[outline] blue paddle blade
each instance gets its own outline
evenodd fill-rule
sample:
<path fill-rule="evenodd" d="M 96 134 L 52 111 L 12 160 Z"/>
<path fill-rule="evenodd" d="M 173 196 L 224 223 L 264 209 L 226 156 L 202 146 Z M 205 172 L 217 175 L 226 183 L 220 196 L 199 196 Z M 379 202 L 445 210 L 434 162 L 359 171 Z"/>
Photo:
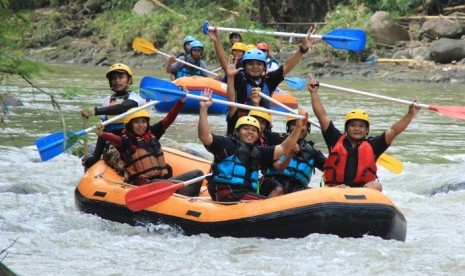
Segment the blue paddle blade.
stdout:
<path fill-rule="evenodd" d="M 338 49 L 347 50 L 358 52 L 365 50 L 366 38 L 366 34 L 364 30 L 360 29 L 336 29 L 322 36 L 322 39 L 333 47 Z"/>
<path fill-rule="evenodd" d="M 169 102 L 177 100 L 181 97 L 185 97 L 186 93 L 181 90 L 177 85 L 172 83 L 169 81 L 152 77 L 146 76 L 141 80 L 140 87 L 140 93 L 143 98 L 151 100 L 155 100 L 161 102 Z"/>
<path fill-rule="evenodd" d="M 306 84 L 306 80 L 301 78 L 295 77 L 286 77 L 285 80 L 287 85 L 291 86 L 292 87 L 297 90 L 301 90 Z"/>
<path fill-rule="evenodd" d="M 36 140 L 35 143 L 39 151 L 40 156 L 42 161 L 47 161 L 56 156 L 62 153 L 71 147 L 77 140 L 79 133 L 76 133 L 69 131 L 65 133 L 63 132 L 59 132 L 42 137 Z"/>

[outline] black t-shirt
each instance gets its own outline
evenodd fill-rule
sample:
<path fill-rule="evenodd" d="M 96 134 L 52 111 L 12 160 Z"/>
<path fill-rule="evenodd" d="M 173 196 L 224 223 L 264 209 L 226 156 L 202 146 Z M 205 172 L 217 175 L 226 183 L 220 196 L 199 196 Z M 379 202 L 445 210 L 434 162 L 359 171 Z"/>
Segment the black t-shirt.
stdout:
<path fill-rule="evenodd" d="M 271 96 L 280 83 L 284 80 L 283 71 L 283 66 L 281 66 L 276 70 L 268 73 L 264 76 L 256 80 L 249 79 L 244 73 L 239 73 L 235 75 L 234 84 L 235 89 L 236 93 L 236 102 L 242 104 L 247 102 L 247 85 L 250 84 L 254 87 L 261 87 L 263 92 L 263 86 L 265 82 L 268 87 L 270 92 L 270 96 Z M 264 99 L 262 99 L 259 106 L 264 106 Z"/>
<path fill-rule="evenodd" d="M 224 136 L 220 136 L 212 134 L 213 138 L 213 143 L 209 146 L 204 146 L 208 151 L 214 155 L 214 164 L 218 163 L 224 159 L 234 154 L 236 149 L 236 146 L 238 142 L 235 138 Z M 266 147 L 259 147 L 258 162 L 261 166 L 270 166 L 273 162 L 273 158 L 274 154 L 275 146 L 270 146 Z M 252 148 L 257 146 L 253 145 Z"/>

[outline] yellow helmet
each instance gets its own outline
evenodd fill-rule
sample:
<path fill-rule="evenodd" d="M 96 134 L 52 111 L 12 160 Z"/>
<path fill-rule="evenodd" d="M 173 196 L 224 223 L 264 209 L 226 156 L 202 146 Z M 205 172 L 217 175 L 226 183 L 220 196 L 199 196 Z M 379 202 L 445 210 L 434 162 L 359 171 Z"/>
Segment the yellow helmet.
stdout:
<path fill-rule="evenodd" d="M 246 47 L 246 51 L 248 51 L 252 49 L 257 49 L 257 47 L 253 44 L 247 44 Z"/>
<path fill-rule="evenodd" d="M 125 125 L 129 123 L 132 119 L 143 117 L 150 119 L 150 116 L 146 108 L 141 110 L 136 112 L 125 117 L 124 119 L 124 123 Z M 127 110 L 130 111 L 131 109 Z"/>
<path fill-rule="evenodd" d="M 132 71 L 129 66 L 126 65 L 122 63 L 116 63 L 112 65 L 111 65 L 106 74 L 106 76 L 109 80 L 111 75 L 114 72 L 124 72 L 129 75 L 130 78 L 131 76 L 131 80 L 130 84 L 132 84 Z"/>
<path fill-rule="evenodd" d="M 370 120 L 368 114 L 363 110 L 359 109 L 355 109 L 348 112 L 345 118 L 345 125 L 350 120 L 356 119 L 365 121 L 366 122 L 368 127 L 370 123 Z"/>
<path fill-rule="evenodd" d="M 232 47 L 232 50 L 240 50 L 244 52 L 248 51 L 247 50 L 247 46 L 244 44 L 240 42 L 236 42 Z"/>
<path fill-rule="evenodd" d="M 269 126 L 272 122 L 272 117 L 270 113 L 263 112 L 261 111 L 251 110 L 248 114 L 248 116 L 259 117 L 265 120 L 269 123 Z"/>
<path fill-rule="evenodd" d="M 250 125 L 255 127 L 259 130 L 257 131 L 260 132 L 260 125 L 257 119 L 251 116 L 244 116 L 240 118 L 239 118 L 236 123 L 235 125 L 235 129 L 238 129 L 240 126 L 245 125 Z"/>
<path fill-rule="evenodd" d="M 290 127 L 291 123 L 297 120 L 297 118 L 289 116 L 288 118 L 287 116 L 286 128 L 286 132 L 289 133 L 290 133 Z M 310 133 L 311 127 L 311 123 L 309 122 L 307 122 L 307 133 Z M 295 111 L 294 113 L 298 114 L 299 109 L 295 109 L 294 111 Z M 308 114 L 308 119 L 310 119 L 310 114 Z"/>
<path fill-rule="evenodd" d="M 291 121 L 297 120 L 297 118 L 290 116 L 288 117 L 287 118 L 287 123 Z M 299 110 L 300 109 L 294 109 L 294 113 L 297 114 L 298 114 Z M 308 116 L 309 120 L 311 116 L 310 115 L 309 113 Z"/>

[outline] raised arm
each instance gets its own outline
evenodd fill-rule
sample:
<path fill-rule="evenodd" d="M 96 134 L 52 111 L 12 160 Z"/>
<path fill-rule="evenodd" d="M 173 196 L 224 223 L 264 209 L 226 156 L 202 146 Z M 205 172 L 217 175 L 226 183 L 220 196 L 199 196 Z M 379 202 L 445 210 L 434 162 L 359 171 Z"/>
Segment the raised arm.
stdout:
<path fill-rule="evenodd" d="M 306 125 L 308 120 L 308 114 L 306 114 L 301 110 L 299 110 L 299 114 L 302 115 L 306 115 L 304 119 L 299 119 L 296 125 L 296 126 L 290 135 L 280 144 L 275 147 L 273 159 L 277 159 L 281 156 L 285 154 L 290 153 L 294 148 L 297 143 L 303 127 L 303 125 Z"/>
<path fill-rule="evenodd" d="M 328 129 L 330 122 L 330 120 L 328 116 L 321 100 L 318 94 L 319 85 L 319 81 L 317 79 L 313 79 L 313 78 L 310 74 L 309 77 L 309 82 L 307 86 L 309 92 L 310 92 L 312 108 L 314 113 L 317 118 L 319 122 L 321 127 L 321 131 L 324 133 Z"/>
<path fill-rule="evenodd" d="M 300 149 L 299 145 L 297 143 L 292 151 L 288 153 L 287 153 L 284 159 L 285 160 L 280 161 L 278 160 L 273 163 L 273 165 L 277 171 L 281 172 L 285 170 L 288 166 L 292 158 Z"/>
<path fill-rule="evenodd" d="M 410 105 L 407 113 L 397 122 L 390 127 L 385 133 L 386 144 L 390 145 L 397 135 L 398 135 L 404 131 L 408 126 L 412 120 L 413 118 L 418 112 L 421 108 L 421 107 L 416 106 L 412 105 Z M 418 99 L 414 99 L 413 102 L 418 103 Z"/>
<path fill-rule="evenodd" d="M 302 42 L 299 46 L 299 49 L 293 53 L 290 57 L 287 58 L 283 66 L 283 77 L 285 77 L 297 64 L 301 59 L 302 57 L 316 41 L 320 39 L 316 39 L 310 38 L 311 35 L 315 33 L 316 29 L 312 27 L 310 27 L 307 32 L 307 36 Z"/>
<path fill-rule="evenodd" d="M 210 38 L 214 44 L 215 51 L 219 62 L 222 69 L 226 72 L 227 62 L 227 55 L 223 46 L 220 39 L 219 32 L 216 27 L 212 30 L 208 30 L 207 34 Z"/>
<path fill-rule="evenodd" d="M 206 89 L 202 92 L 202 96 L 208 97 L 210 101 L 200 101 L 199 105 L 200 105 L 199 115 L 198 128 L 198 136 L 199 138 L 205 146 L 209 146 L 211 145 L 213 141 L 213 137 L 209 130 L 208 121 L 208 109 L 212 104 L 213 103 L 211 97 L 212 92 L 211 89 Z"/>
<path fill-rule="evenodd" d="M 231 102 L 236 102 L 236 92 L 234 83 L 235 81 L 235 75 L 243 69 L 242 67 L 236 69 L 236 62 L 238 61 L 233 61 L 232 59 L 228 59 L 227 64 L 226 70 L 225 70 L 227 77 L 227 93 L 228 101 Z M 236 112 L 237 108 L 238 107 L 230 106 L 228 108 L 228 113 L 230 117 Z"/>

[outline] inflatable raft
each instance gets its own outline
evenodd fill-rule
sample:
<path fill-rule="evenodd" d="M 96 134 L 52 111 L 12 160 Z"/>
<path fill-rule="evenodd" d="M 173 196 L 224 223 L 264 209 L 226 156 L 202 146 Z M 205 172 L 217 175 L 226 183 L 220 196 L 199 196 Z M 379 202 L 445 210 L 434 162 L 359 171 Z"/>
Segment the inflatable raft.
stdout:
<path fill-rule="evenodd" d="M 384 194 L 372 189 L 358 188 L 316 188 L 264 200 L 239 202 L 226 204 L 211 201 L 209 197 L 192 198 L 174 194 L 166 200 L 141 211 L 135 212 L 129 210 L 125 204 L 125 195 L 133 186 L 125 184 L 120 177 L 101 160 L 87 171 L 75 189 L 75 201 L 78 208 L 84 212 L 97 215 L 105 219 L 133 225 L 157 224 L 162 223 L 181 229 L 184 234 L 189 235 L 205 233 L 213 237 L 231 236 L 236 237 L 293 238 L 304 237 L 312 233 L 331 234 L 343 237 L 362 237 L 366 235 L 378 236 L 384 239 L 406 240 L 406 219 L 402 213 Z M 166 161 L 173 166 L 175 175 L 197 167 L 208 174 L 210 165 L 209 161 L 172 149 L 164 148 Z"/>
<path fill-rule="evenodd" d="M 186 86 L 190 93 L 199 96 L 204 89 L 208 88 L 212 88 L 212 98 L 222 100 L 227 100 L 227 84 L 210 78 L 195 76 L 193 77 L 184 77 L 176 79 L 176 80 L 172 82 L 179 86 Z M 298 108 L 298 104 L 296 99 L 289 91 L 282 90 L 273 93 L 273 98 L 288 106 L 293 109 Z M 187 99 L 181 112 L 184 113 L 189 113 L 198 114 L 199 108 L 199 104 L 197 100 Z M 215 103 L 209 108 L 209 114 L 226 114 L 228 106 L 216 103 Z M 160 112 L 168 112 L 178 99 L 164 102 L 155 105 L 155 109 Z M 271 109 L 286 112 L 286 110 L 281 107 L 271 103 Z"/>

